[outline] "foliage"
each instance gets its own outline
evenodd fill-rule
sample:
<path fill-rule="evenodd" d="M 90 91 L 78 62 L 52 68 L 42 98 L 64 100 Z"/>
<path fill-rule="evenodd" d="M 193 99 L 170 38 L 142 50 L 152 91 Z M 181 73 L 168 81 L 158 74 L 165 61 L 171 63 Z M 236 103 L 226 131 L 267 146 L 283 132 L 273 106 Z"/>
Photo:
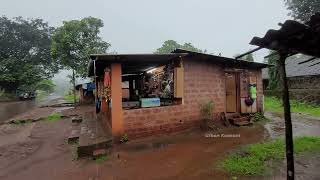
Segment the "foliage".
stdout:
<path fill-rule="evenodd" d="M 53 113 L 49 115 L 49 116 L 45 119 L 50 122 L 54 122 L 60 120 L 62 118 L 62 114 L 60 113 Z"/>
<path fill-rule="evenodd" d="M 170 53 L 176 49 L 180 48 L 181 49 L 197 52 L 199 52 L 201 53 L 206 51 L 202 51 L 202 50 L 195 47 L 190 43 L 185 43 L 182 45 L 173 40 L 168 40 L 164 42 L 161 47 L 157 49 L 155 53 L 159 54 L 163 54 Z"/>
<path fill-rule="evenodd" d="M 108 160 L 108 156 L 107 155 L 104 155 L 97 157 L 95 160 L 96 163 L 100 164 Z"/>
<path fill-rule="evenodd" d="M 38 90 L 40 90 L 45 91 L 50 93 L 53 92 L 56 85 L 54 84 L 52 80 L 44 79 L 46 80 L 43 80 L 37 83 L 36 88 Z"/>
<path fill-rule="evenodd" d="M 51 53 L 52 57 L 64 67 L 68 69 L 72 69 L 75 70 L 75 73 L 83 77 L 86 77 L 87 71 L 87 66 L 89 62 L 89 54 L 105 53 L 108 48 L 110 44 L 102 40 L 103 39 L 99 36 L 100 30 L 103 26 L 103 21 L 99 19 L 92 17 L 88 17 L 83 19 L 79 20 L 64 21 L 62 26 L 56 29 L 52 38 L 53 40 L 51 48 Z"/>
<path fill-rule="evenodd" d="M 248 176 L 257 175 L 262 175 L 266 173 L 269 169 L 273 167 L 277 164 L 281 162 L 285 155 L 285 145 L 284 140 L 280 139 L 270 141 L 256 144 L 249 145 L 240 150 L 240 151 L 229 156 L 222 162 L 222 167 L 228 172 L 232 174 L 244 175 Z M 294 153 L 299 154 L 309 152 L 316 152 L 320 150 L 320 137 L 298 137 L 294 139 Z"/>
<path fill-rule="evenodd" d="M 41 19 L 32 19 L 26 20 L 20 17 L 9 19 L 3 15 L 0 19 L 0 73 L 0 86 L 8 92 L 11 92 L 19 88 L 27 89 L 34 86 L 37 82 L 50 77 L 58 70 L 58 65 L 52 61 L 50 54 L 51 36 L 54 29 Z"/>
<path fill-rule="evenodd" d="M 292 112 L 309 114 L 316 117 L 320 117 L 320 106 L 306 103 L 301 102 L 294 100 L 290 100 L 291 113 Z M 264 101 L 265 105 L 265 109 L 266 111 L 279 112 L 283 112 L 283 108 L 281 100 L 275 97 L 273 97 L 265 96 Z"/>
<path fill-rule="evenodd" d="M 207 120 L 211 119 L 213 114 L 214 103 L 211 99 L 210 101 L 204 102 L 200 104 L 200 113 L 203 119 Z"/>
<path fill-rule="evenodd" d="M 67 101 L 65 102 L 72 103 L 74 102 L 74 98 L 73 94 L 65 94 L 63 97 L 65 98 L 63 99 Z M 79 101 L 79 96 L 76 96 L 76 101 Z"/>
<path fill-rule="evenodd" d="M 255 122 L 264 121 L 268 121 L 268 120 L 262 113 L 258 112 L 259 113 L 255 113 L 252 118 L 253 121 Z"/>
<path fill-rule="evenodd" d="M 120 139 L 121 144 L 122 143 L 125 143 L 129 141 L 129 139 L 127 134 L 123 134 Z"/>
<path fill-rule="evenodd" d="M 279 75 L 278 71 L 276 67 L 276 64 L 279 59 L 279 55 L 273 55 L 268 58 L 267 59 L 269 65 L 272 65 L 268 68 L 269 80 L 269 84 L 268 88 L 271 89 L 277 89 L 279 86 Z M 270 55 L 274 53 L 276 51 L 270 51 L 269 54 Z"/>
<path fill-rule="evenodd" d="M 320 4 L 319 0 L 285 0 L 285 3 L 287 7 L 287 9 L 291 11 L 289 14 L 290 15 L 296 20 L 298 20 L 304 22 L 308 21 L 312 15 L 316 13 L 316 12 L 320 12 Z"/>

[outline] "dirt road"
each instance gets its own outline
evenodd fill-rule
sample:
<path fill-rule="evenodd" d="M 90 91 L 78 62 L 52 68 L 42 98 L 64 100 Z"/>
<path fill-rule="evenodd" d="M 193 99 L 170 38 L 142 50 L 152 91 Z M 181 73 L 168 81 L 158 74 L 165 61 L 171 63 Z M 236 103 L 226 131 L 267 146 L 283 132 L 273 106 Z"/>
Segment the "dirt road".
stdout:
<path fill-rule="evenodd" d="M 262 125 L 256 124 L 251 127 L 235 127 L 221 130 L 212 134 L 211 137 L 205 137 L 203 132 L 196 130 L 180 133 L 173 135 L 166 135 L 132 141 L 127 144 L 115 146 L 109 159 L 101 164 L 89 159 L 74 160 L 75 147 L 66 144 L 66 139 L 72 124 L 70 119 L 66 118 L 59 121 L 53 122 L 40 121 L 35 123 L 23 125 L 4 125 L 0 126 L 0 136 L 5 136 L 12 139 L 0 145 L 0 179 L 16 180 L 21 179 L 31 180 L 38 179 L 44 180 L 59 179 L 95 180 L 100 179 L 174 179 L 230 179 L 231 177 L 217 168 L 217 163 L 229 152 L 242 145 L 258 142 L 265 138 L 268 132 Z M 87 107 L 84 109 L 70 110 L 65 114 L 79 113 L 91 108 Z M 240 135 L 240 137 L 227 138 L 222 135 Z M 279 129 L 282 125 L 276 126 L 276 125 L 271 128 L 277 131 L 284 131 Z M 316 126 L 320 130 L 318 122 L 311 122 L 312 126 Z M 309 162 L 305 168 L 312 167 L 313 162 Z M 280 172 L 279 176 L 280 180 L 284 176 Z M 275 120 L 270 123 L 279 124 Z"/>

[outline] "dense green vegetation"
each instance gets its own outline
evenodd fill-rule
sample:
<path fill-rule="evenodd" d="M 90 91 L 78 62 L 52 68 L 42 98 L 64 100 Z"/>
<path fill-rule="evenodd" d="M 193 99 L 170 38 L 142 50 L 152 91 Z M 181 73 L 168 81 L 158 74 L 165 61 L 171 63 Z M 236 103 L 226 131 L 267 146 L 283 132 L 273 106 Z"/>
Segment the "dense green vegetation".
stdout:
<path fill-rule="evenodd" d="M 262 175 L 268 172 L 278 164 L 285 158 L 285 145 L 283 139 L 274 140 L 261 143 L 248 145 L 241 149 L 237 152 L 232 154 L 225 159 L 221 164 L 224 170 L 231 174 L 238 175 L 244 175 L 248 176 L 257 175 Z M 297 137 L 294 141 L 294 153 L 297 155 L 308 152 L 316 152 L 320 150 L 320 137 Z"/>
<path fill-rule="evenodd" d="M 300 21 L 305 22 L 309 20 L 311 16 L 317 12 L 320 12 L 320 4 L 319 0 L 285 0 L 286 5 L 288 10 L 290 10 L 290 14 L 295 20 L 299 20 Z"/>
<path fill-rule="evenodd" d="M 54 29 L 41 19 L 29 19 L 27 20 L 20 17 L 9 19 L 5 16 L 1 16 L 0 19 L 0 82 L 0 88 L 5 90 L 8 93 L 14 94 L 16 89 L 29 90 L 27 91 L 34 90 L 35 85 L 42 80 L 50 78 L 59 69 L 58 64 L 53 61 L 50 54 L 51 40 L 51 35 Z"/>
<path fill-rule="evenodd" d="M 295 101 L 297 100 L 291 100 L 290 102 L 291 108 L 291 112 L 302 113 L 308 114 L 316 117 L 320 117 L 320 106 L 318 106 L 306 103 Z M 264 102 L 266 111 L 277 112 L 283 112 L 283 108 L 281 100 L 275 97 L 271 97 L 265 96 Z"/>

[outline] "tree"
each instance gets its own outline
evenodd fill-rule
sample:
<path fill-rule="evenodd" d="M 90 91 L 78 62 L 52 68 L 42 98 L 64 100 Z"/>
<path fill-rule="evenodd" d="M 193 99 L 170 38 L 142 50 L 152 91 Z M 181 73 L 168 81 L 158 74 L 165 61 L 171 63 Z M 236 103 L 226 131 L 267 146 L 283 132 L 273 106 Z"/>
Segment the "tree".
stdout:
<path fill-rule="evenodd" d="M 198 52 L 202 53 L 203 51 L 202 50 L 195 47 L 190 43 L 186 43 L 182 45 L 173 40 L 168 40 L 164 42 L 161 47 L 157 49 L 155 53 L 159 54 L 163 54 L 170 53 L 176 49 L 178 49 L 178 48 L 187 50 L 191 51 Z"/>
<path fill-rule="evenodd" d="M 303 22 L 305 22 L 309 20 L 311 16 L 317 12 L 320 12 L 320 4 L 319 0 L 285 0 L 285 3 L 287 7 L 287 9 L 291 11 L 289 14 L 290 15 L 296 20 Z"/>
<path fill-rule="evenodd" d="M 12 92 L 18 88 L 30 89 L 32 87 L 38 82 L 44 79 L 50 78 L 58 69 L 58 65 L 51 58 L 50 53 L 51 35 L 54 29 L 41 19 L 34 19 L 26 20 L 20 17 L 9 19 L 3 15 L 0 19 L 0 88 L 3 88 L 7 92 Z"/>
<path fill-rule="evenodd" d="M 89 55 L 91 54 L 106 53 L 107 49 L 109 48 L 110 44 L 102 40 L 103 39 L 99 36 L 100 30 L 103 26 L 103 21 L 99 19 L 92 17 L 88 17 L 81 20 L 64 21 L 62 26 L 56 29 L 53 36 L 53 40 L 51 50 L 51 54 L 54 59 L 62 65 L 65 69 L 71 69 L 73 73 L 72 78 L 74 89 L 74 99 L 76 102 L 75 93 L 75 80 L 76 76 L 86 77 L 87 73 L 87 66 L 89 62 Z"/>
<path fill-rule="evenodd" d="M 254 59 L 253 54 L 249 54 L 245 56 L 244 55 L 244 60 L 251 62 L 254 62 Z"/>
<path fill-rule="evenodd" d="M 41 90 L 45 91 L 49 93 L 53 92 L 56 85 L 54 84 L 52 80 L 44 79 L 46 80 L 43 80 L 38 83 L 37 82 L 36 88 L 37 90 Z"/>

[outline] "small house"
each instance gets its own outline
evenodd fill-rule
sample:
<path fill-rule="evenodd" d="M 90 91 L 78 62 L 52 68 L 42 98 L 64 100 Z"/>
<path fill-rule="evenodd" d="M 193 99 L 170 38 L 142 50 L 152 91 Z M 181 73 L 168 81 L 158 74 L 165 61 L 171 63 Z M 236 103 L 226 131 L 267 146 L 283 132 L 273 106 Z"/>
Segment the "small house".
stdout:
<path fill-rule="evenodd" d="M 315 104 L 320 104 L 320 66 L 315 66 L 312 61 L 306 63 L 302 63 L 307 59 L 311 57 L 306 56 L 306 57 L 291 59 L 289 57 L 285 64 L 286 68 L 287 80 L 291 98 L 301 101 L 303 101 Z M 268 90 L 269 82 L 269 76 L 268 69 L 266 68 L 262 70 L 263 84 L 264 89 L 267 95 L 274 95 L 278 96 L 279 95 L 278 91 Z"/>
<path fill-rule="evenodd" d="M 95 100 L 94 93 L 95 87 L 95 83 L 89 82 L 91 83 L 85 83 L 76 85 L 77 96 L 79 97 L 79 104 L 89 104 L 94 103 L 94 98 Z"/>
<path fill-rule="evenodd" d="M 178 49 L 168 54 L 118 54 L 114 55 L 104 54 L 92 55 L 89 67 L 89 77 L 95 77 L 97 90 L 96 91 L 99 103 L 97 112 L 103 114 L 103 124 L 107 127 L 111 127 L 112 134 L 116 137 L 126 133 L 130 138 L 135 137 L 141 137 L 156 134 L 173 132 L 197 126 L 201 123 L 200 104 L 211 100 L 215 104 L 213 109 L 214 115 L 213 119 L 219 119 L 220 113 L 253 113 L 263 111 L 263 97 L 262 74 L 261 69 L 266 67 L 266 64 L 251 62 L 207 54 Z"/>

